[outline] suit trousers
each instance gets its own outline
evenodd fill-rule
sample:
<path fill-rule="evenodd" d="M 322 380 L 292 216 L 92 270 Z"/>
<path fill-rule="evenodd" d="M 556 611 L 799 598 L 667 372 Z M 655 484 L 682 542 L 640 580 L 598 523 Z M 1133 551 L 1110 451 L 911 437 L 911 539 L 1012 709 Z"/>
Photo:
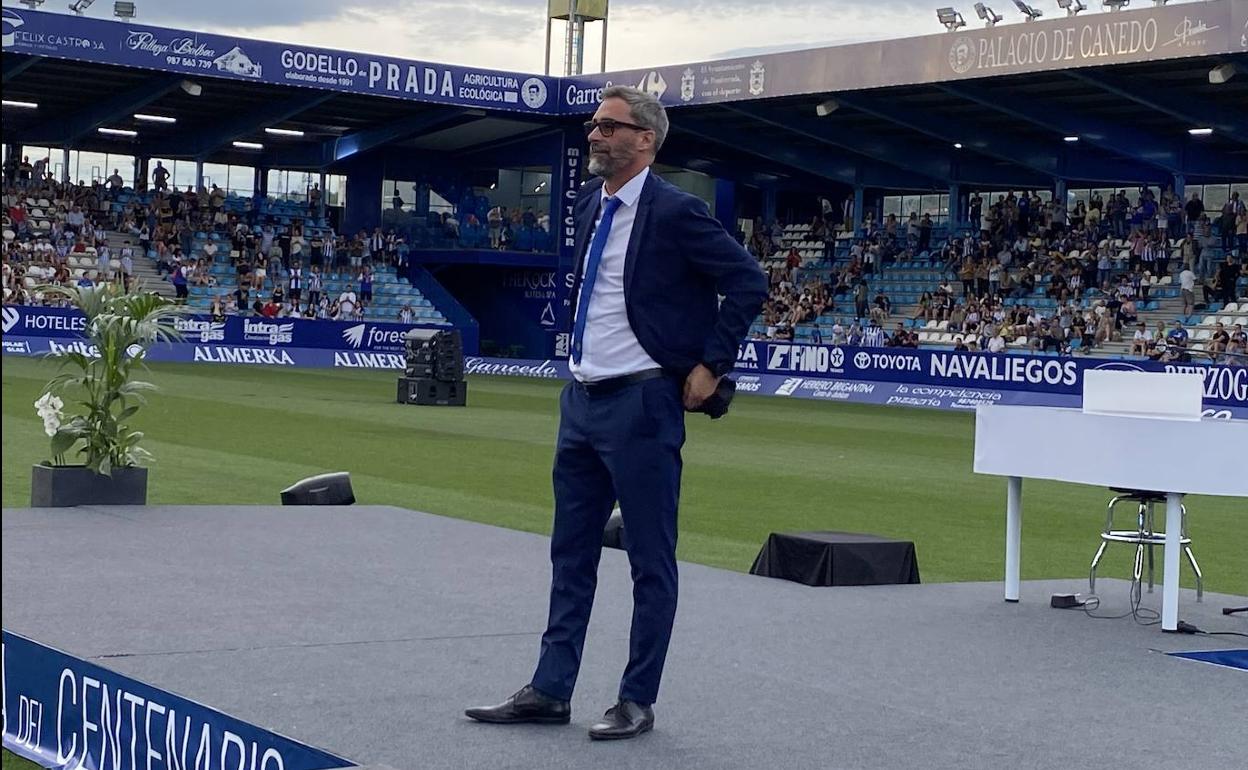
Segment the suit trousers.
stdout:
<path fill-rule="evenodd" d="M 575 380 L 564 387 L 560 401 L 561 416 L 553 472 L 555 512 L 551 546 L 552 575 L 549 618 L 532 684 L 539 691 L 562 700 L 570 700 L 575 685 L 595 593 L 605 525 L 618 499 L 624 524 L 634 597 L 628 662 L 619 688 L 619 698 L 649 705 L 656 700 L 677 606 L 678 582 L 676 558 L 678 500 L 682 466 L 681 451 L 685 438 L 682 381 L 666 376 L 628 385 L 609 393 L 595 394 Z"/>

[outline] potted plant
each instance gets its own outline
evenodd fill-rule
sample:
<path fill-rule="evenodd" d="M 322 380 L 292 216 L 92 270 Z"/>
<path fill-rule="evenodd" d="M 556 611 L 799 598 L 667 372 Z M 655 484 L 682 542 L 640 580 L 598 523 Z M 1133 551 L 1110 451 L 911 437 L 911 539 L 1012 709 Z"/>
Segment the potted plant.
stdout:
<path fill-rule="evenodd" d="M 97 286 L 79 287 L 49 286 L 39 288 L 46 295 L 60 295 L 86 315 L 84 343 L 53 355 L 60 360 L 62 371 L 51 380 L 35 406 L 50 440 L 52 460 L 32 467 L 31 505 L 37 508 L 95 504 L 146 504 L 147 469 L 139 465 L 152 456 L 138 445 L 144 434 L 127 425 L 145 401 L 144 392 L 157 389 L 150 383 L 133 379 L 135 367 L 141 365 L 148 349 L 157 342 L 179 339 L 173 320 L 183 312 L 174 302 L 156 294 L 126 289 L 115 283 L 103 283 Z M 86 411 L 66 417 L 62 410 L 66 404 L 58 394 L 71 398 Z M 67 463 L 67 455 L 78 463 Z"/>

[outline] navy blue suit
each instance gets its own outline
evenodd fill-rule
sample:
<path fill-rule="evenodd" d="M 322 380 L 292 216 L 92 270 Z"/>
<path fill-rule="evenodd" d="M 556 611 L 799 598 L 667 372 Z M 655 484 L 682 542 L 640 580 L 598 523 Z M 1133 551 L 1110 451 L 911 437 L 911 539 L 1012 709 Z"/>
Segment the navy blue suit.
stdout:
<path fill-rule="evenodd" d="M 767 296 L 767 281 L 756 261 L 710 215 L 705 203 L 650 173 L 641 192 L 624 262 L 624 290 L 628 321 L 641 347 L 670 375 L 638 382 L 600 395 L 573 381 L 561 393 L 561 416 L 553 474 L 556 505 L 551 547 L 552 579 L 549 620 L 532 684 L 536 689 L 561 700 L 571 700 L 595 592 L 604 527 L 616 500 L 620 504 L 633 583 L 634 610 L 630 638 L 630 657 L 621 682 L 619 698 L 649 705 L 656 700 L 677 604 L 677 514 L 684 438 L 683 380 L 701 362 L 718 375 L 731 369 L 740 343 Z M 575 203 L 577 292 L 582 284 L 580 273 L 601 202 L 601 178 L 585 183 Z M 570 307 L 578 306 L 575 292 Z"/>

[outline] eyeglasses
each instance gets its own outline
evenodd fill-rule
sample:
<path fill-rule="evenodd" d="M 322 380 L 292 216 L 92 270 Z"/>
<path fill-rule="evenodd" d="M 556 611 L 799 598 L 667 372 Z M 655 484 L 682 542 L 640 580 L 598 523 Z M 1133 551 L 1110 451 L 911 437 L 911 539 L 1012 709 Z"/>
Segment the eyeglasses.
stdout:
<path fill-rule="evenodd" d="M 638 131 L 648 131 L 653 129 L 631 123 L 619 121 L 612 119 L 606 119 L 599 121 L 592 120 L 586 121 L 583 125 L 587 136 L 591 134 L 596 128 L 604 138 L 608 138 L 612 136 L 617 128 L 626 128 Z"/>

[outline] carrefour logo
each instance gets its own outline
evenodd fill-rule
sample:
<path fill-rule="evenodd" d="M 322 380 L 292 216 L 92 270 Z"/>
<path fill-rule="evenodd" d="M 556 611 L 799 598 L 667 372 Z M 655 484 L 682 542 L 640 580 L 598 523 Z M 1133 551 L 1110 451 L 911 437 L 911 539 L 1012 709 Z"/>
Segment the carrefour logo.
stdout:
<path fill-rule="evenodd" d="M 8 333 L 17 323 L 20 317 L 19 311 L 13 307 L 3 307 L 3 314 L 2 328 L 4 333 Z"/>

